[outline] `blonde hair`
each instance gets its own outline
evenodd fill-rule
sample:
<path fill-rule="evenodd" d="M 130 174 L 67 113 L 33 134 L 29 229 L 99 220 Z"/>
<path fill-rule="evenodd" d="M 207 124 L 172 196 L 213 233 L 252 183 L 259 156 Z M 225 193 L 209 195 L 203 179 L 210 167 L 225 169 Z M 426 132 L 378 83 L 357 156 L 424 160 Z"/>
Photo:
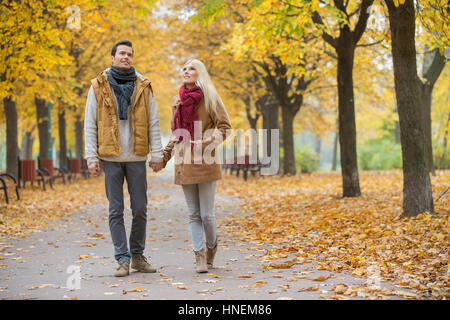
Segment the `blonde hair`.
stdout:
<path fill-rule="evenodd" d="M 204 99 L 206 109 L 209 113 L 213 112 L 215 114 L 217 113 L 217 109 L 218 105 L 224 106 L 223 102 L 215 87 L 205 66 L 200 60 L 196 59 L 191 59 L 185 63 L 183 67 L 191 63 L 195 68 L 198 74 L 198 77 L 196 81 L 196 85 L 200 87 L 202 91 Z"/>

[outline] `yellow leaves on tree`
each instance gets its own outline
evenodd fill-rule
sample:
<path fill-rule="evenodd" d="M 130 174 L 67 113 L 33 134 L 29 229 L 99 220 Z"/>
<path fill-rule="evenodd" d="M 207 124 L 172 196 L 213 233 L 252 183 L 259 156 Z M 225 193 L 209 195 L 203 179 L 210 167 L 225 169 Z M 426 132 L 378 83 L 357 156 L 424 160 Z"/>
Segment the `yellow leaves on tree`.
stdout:
<path fill-rule="evenodd" d="M 36 92 L 40 89 L 40 94 L 48 94 L 49 86 L 41 86 L 58 67 L 67 67 L 71 61 L 65 47 L 65 42 L 68 37 L 68 29 L 60 27 L 65 24 L 66 15 L 61 8 L 65 8 L 67 1 L 63 0 L 54 0 L 51 4 L 44 1 L 31 1 L 27 0 L 19 2 L 2 2 L 1 7 L 0 29 L 2 34 L 0 52 L 0 58 L 1 62 L 0 71 L 2 85 L 0 91 L 0 98 L 15 96 L 17 87 L 35 88 Z"/>
<path fill-rule="evenodd" d="M 396 7 L 397 6 L 398 7 L 400 5 L 405 3 L 405 0 L 393 0 L 393 1 Z"/>

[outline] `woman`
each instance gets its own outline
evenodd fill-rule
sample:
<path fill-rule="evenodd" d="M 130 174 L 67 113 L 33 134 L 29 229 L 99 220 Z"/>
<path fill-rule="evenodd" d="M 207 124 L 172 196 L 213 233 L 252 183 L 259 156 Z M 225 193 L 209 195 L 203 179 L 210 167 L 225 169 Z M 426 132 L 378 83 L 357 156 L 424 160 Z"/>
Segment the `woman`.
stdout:
<path fill-rule="evenodd" d="M 174 99 L 172 105 L 173 116 L 172 125 L 172 137 L 164 151 L 164 167 L 175 152 L 175 183 L 182 186 L 189 212 L 189 223 L 196 263 L 196 271 L 200 273 L 207 272 L 208 268 L 212 268 L 214 259 L 217 249 L 217 225 L 213 209 L 217 180 L 221 179 L 221 169 L 219 163 L 209 161 L 202 154 L 207 146 L 211 157 L 215 157 L 214 148 L 226 139 L 227 129 L 231 129 L 230 120 L 221 98 L 217 92 L 203 63 L 196 59 L 191 59 L 182 67 L 183 83 L 178 94 Z M 201 135 L 194 132 L 200 125 Z M 198 157 L 199 153 L 201 157 L 200 162 L 193 157 Z"/>

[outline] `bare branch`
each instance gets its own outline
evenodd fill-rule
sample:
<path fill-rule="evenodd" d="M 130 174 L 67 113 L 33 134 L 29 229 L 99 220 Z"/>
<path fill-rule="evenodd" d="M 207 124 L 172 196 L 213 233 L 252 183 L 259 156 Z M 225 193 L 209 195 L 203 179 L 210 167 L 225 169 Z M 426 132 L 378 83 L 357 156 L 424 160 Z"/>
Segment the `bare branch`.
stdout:
<path fill-rule="evenodd" d="M 384 39 L 381 39 L 375 42 L 364 44 L 359 44 L 355 46 L 357 47 L 367 47 L 382 43 Z"/>
<path fill-rule="evenodd" d="M 358 5 L 356 9 L 354 11 L 347 15 L 348 18 L 350 19 L 350 18 L 361 10 L 361 5 Z"/>
<path fill-rule="evenodd" d="M 323 30 L 322 37 L 322 38 L 334 48 L 337 49 L 337 39 L 333 38 L 331 35 L 324 31 Z M 317 11 L 315 11 L 312 16 L 312 18 L 313 22 L 320 25 L 325 26 L 325 25 L 320 15 Z"/>
<path fill-rule="evenodd" d="M 362 36 L 367 26 L 367 22 L 370 15 L 369 11 L 368 13 L 368 8 L 373 4 L 374 0 L 363 0 L 362 4 L 361 5 L 361 9 L 359 18 L 355 28 L 353 32 L 354 36 L 353 38 L 354 44 L 355 45 L 358 43 Z"/>

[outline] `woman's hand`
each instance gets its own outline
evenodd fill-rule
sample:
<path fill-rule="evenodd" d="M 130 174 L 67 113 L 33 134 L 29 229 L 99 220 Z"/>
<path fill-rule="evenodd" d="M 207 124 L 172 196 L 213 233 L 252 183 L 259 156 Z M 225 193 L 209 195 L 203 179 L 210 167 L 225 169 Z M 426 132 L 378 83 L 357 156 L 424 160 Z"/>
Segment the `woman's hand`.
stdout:
<path fill-rule="evenodd" d="M 214 141 L 214 137 L 209 137 L 209 138 L 202 140 L 191 140 L 190 142 L 193 147 L 197 145 L 202 145 L 202 147 L 205 147 Z"/>
<path fill-rule="evenodd" d="M 178 106 L 180 103 L 180 99 L 179 95 L 178 95 L 174 96 L 174 97 L 172 101 L 172 106 L 176 106 L 174 107 L 178 108 Z"/>
<path fill-rule="evenodd" d="M 149 165 L 155 173 L 156 172 L 157 172 L 163 169 L 164 167 L 164 162 L 162 161 L 160 162 L 150 162 Z"/>

